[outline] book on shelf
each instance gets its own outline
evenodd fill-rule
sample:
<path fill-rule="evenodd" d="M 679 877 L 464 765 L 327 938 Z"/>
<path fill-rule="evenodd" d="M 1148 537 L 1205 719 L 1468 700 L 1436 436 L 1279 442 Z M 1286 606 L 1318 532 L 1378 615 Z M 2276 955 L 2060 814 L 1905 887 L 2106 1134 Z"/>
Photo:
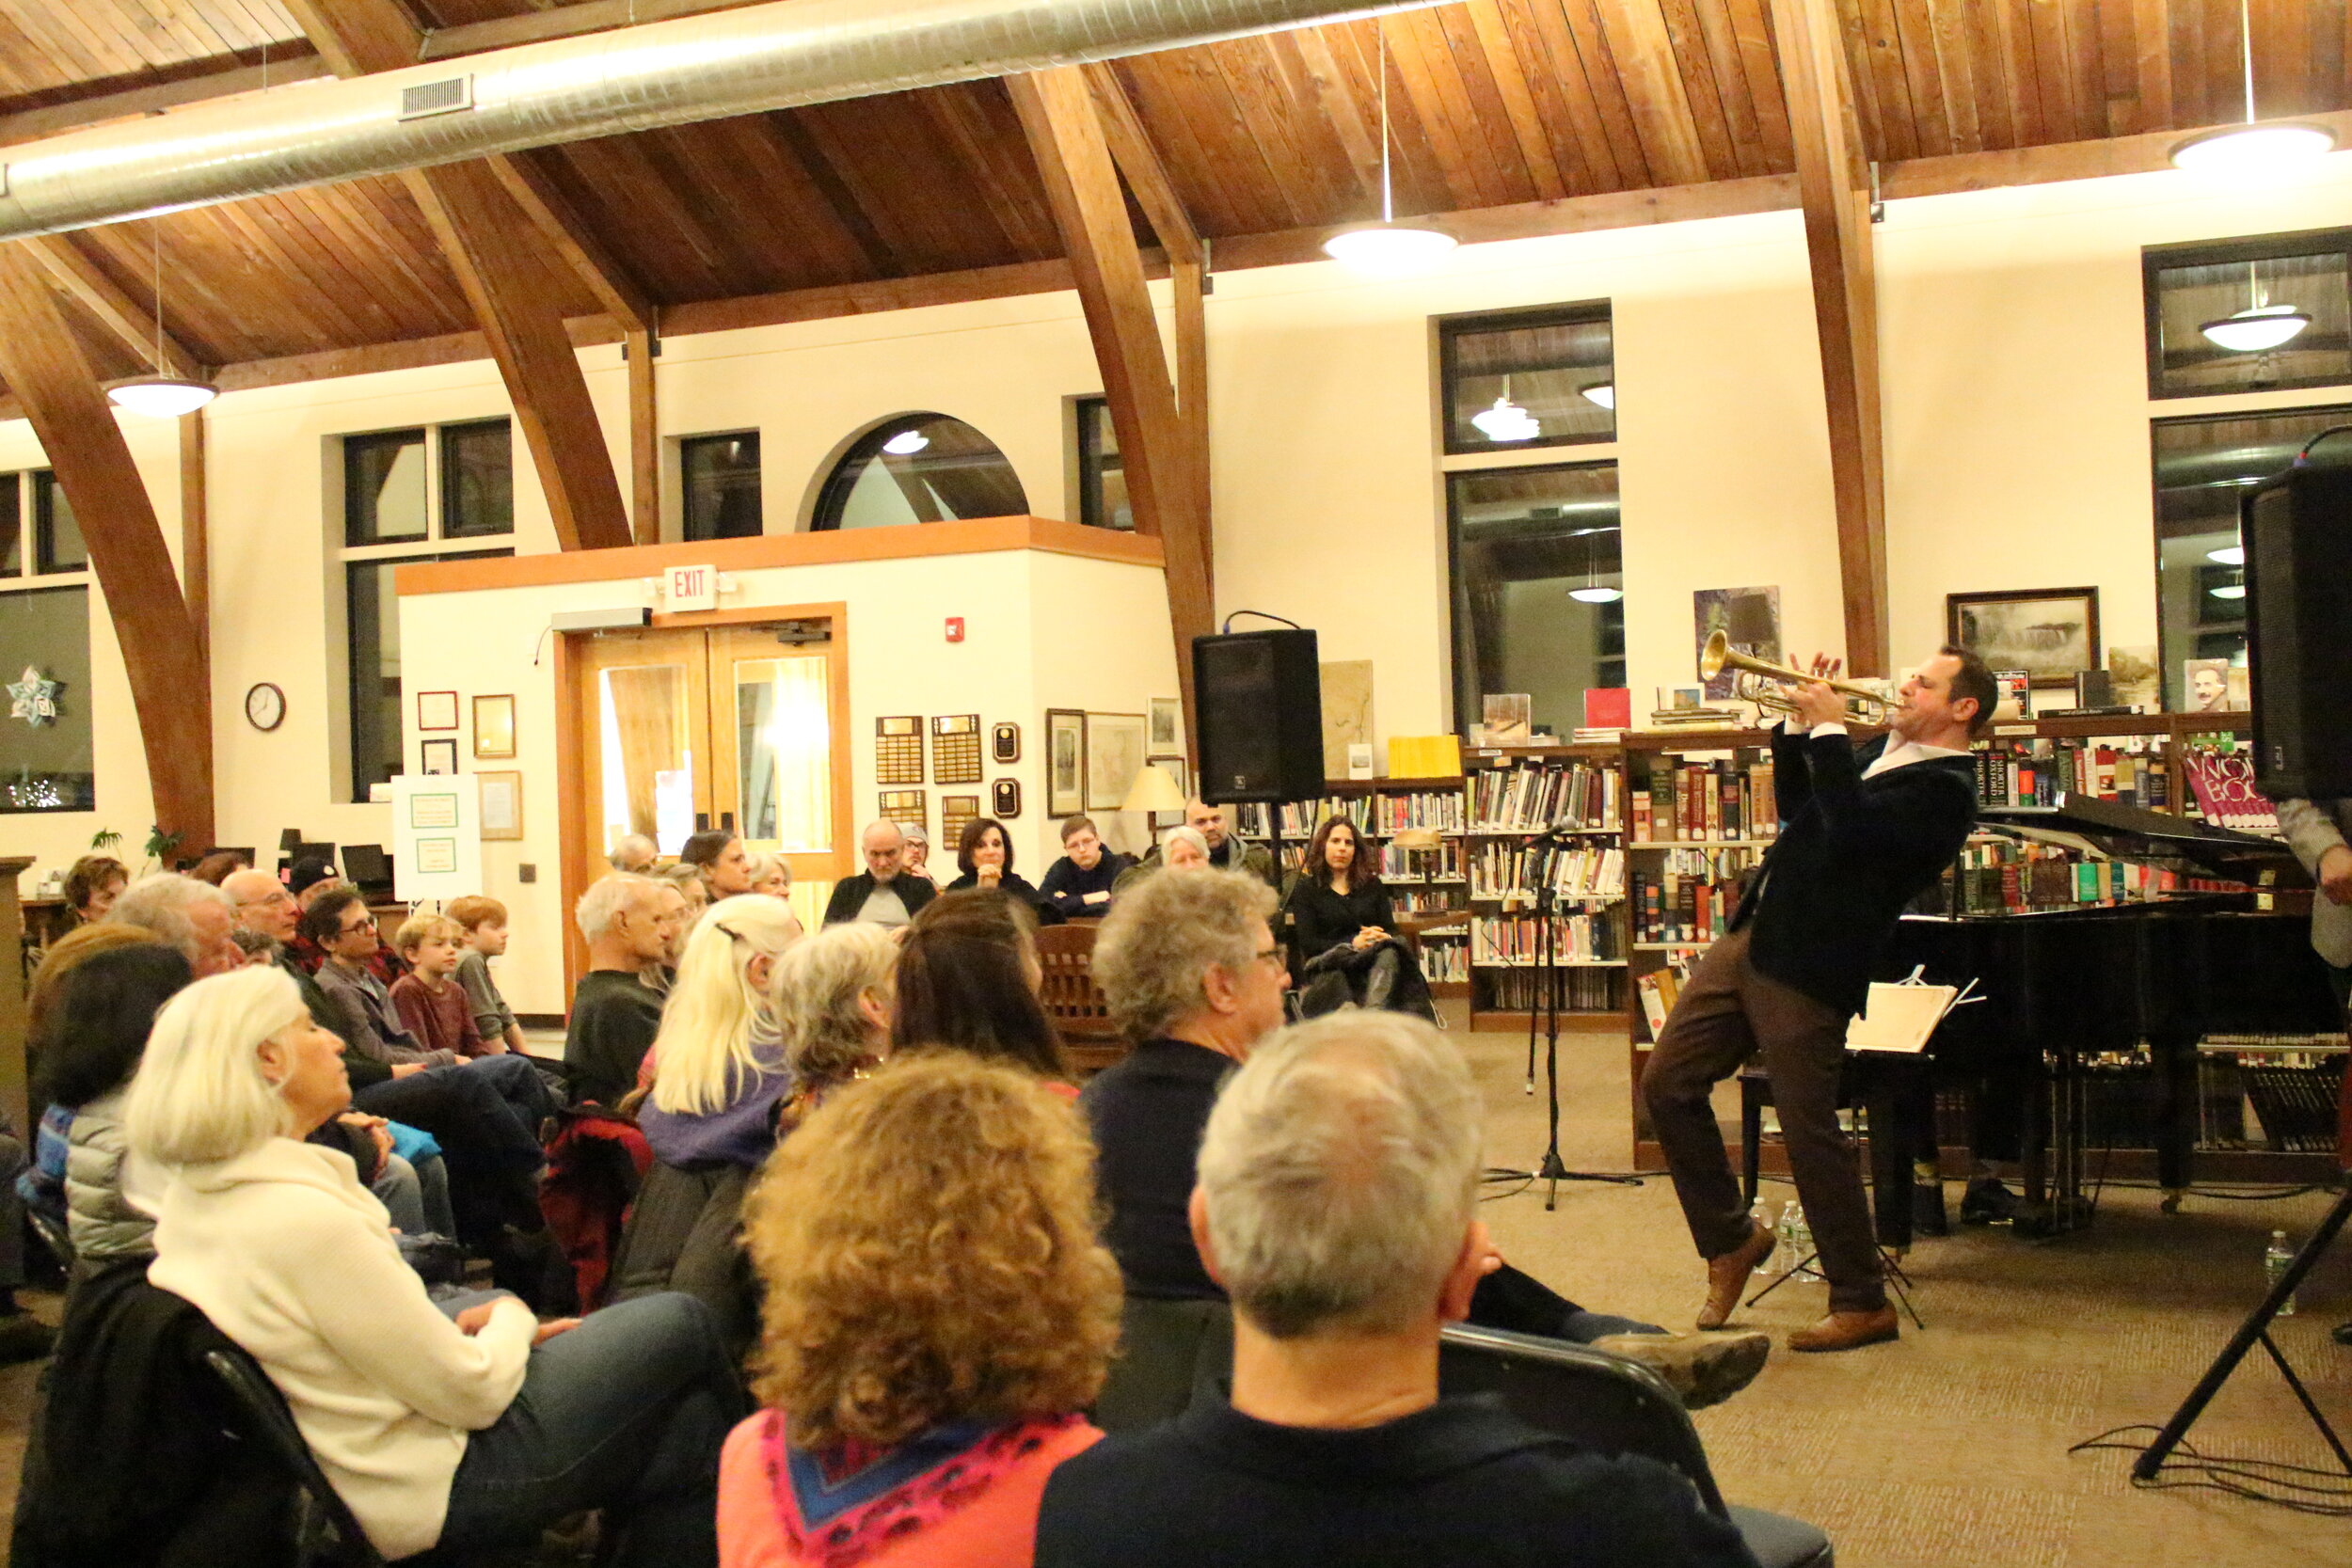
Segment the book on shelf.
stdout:
<path fill-rule="evenodd" d="M 1450 778 L 1462 774 L 1460 737 L 1449 734 L 1419 736 L 1391 736 L 1388 743 L 1389 776 L 1396 778 L 1422 779 Z"/>
<path fill-rule="evenodd" d="M 1615 767 L 1586 760 L 1525 759 L 1476 771 L 1468 777 L 1471 831 L 1535 832 L 1558 826 L 1613 832 L 1620 822 L 1621 775 Z"/>
<path fill-rule="evenodd" d="M 2177 809 L 2161 736 L 2124 736 L 2102 738 L 1997 738 L 1977 752 L 1979 800 L 1989 805 L 2050 805 L 2062 794 L 2089 796 L 2158 811 Z"/>
<path fill-rule="evenodd" d="M 1673 967 L 1667 966 L 1637 977 L 1636 991 L 1653 1041 L 1661 1037 L 1679 993 L 1679 976 Z"/>
<path fill-rule="evenodd" d="M 1613 729 L 1621 732 L 1631 723 L 1631 694 L 1629 689 L 1620 688 L 1585 689 L 1583 695 L 1583 726 L 1587 729 Z"/>
<path fill-rule="evenodd" d="M 1712 848 L 1668 849 L 1657 866 L 1630 870 L 1627 878 L 1629 920 L 1634 941 L 1648 943 L 1706 942 L 1723 935 L 1737 910 L 1747 879 L 1762 857 L 1754 847 L 1736 846 Z"/>
<path fill-rule="evenodd" d="M 1479 917 L 1471 922 L 1471 961 L 1478 965 L 1541 966 L 1544 942 L 1543 921 L 1532 916 Z M 1623 957 L 1615 923 L 1604 913 L 1569 913 L 1551 916 L 1551 959 L 1558 964 L 1590 964 L 1620 960 Z"/>
<path fill-rule="evenodd" d="M 1624 852 L 1619 846 L 1586 841 L 1571 844 L 1524 845 L 1492 842 L 1480 845 L 1470 860 L 1471 897 L 1532 906 L 1539 890 L 1548 886 L 1557 902 L 1591 901 L 1618 898 L 1625 890 Z"/>
<path fill-rule="evenodd" d="M 1638 785 L 1629 793 L 1629 807 L 1637 843 L 1729 841 L 1770 838 L 1777 834 L 1778 815 L 1772 766 L 1768 757 L 1745 764 L 1720 759 L 1707 763 L 1688 763 L 1668 757 L 1650 772 L 1646 788 Z"/>

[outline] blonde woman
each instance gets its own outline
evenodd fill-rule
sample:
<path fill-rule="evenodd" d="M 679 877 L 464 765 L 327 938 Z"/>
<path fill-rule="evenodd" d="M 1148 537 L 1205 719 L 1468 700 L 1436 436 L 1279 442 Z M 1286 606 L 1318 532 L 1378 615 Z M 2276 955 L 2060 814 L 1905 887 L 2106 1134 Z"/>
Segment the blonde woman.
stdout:
<path fill-rule="evenodd" d="M 745 1241 L 767 1293 L 756 1389 L 770 1408 L 735 1429 L 723 1458 L 719 1508 L 721 1562 L 728 1568 L 856 1563 L 861 1568 L 1028 1568 L 1041 1494 L 1054 1466 L 1101 1437 L 1081 1413 L 1097 1394 L 1119 1333 L 1118 1269 L 1095 1235 L 1092 1148 L 1078 1117 L 1029 1071 L 946 1051 L 889 1066 L 840 1089 L 783 1143 L 745 1212 Z"/>
<path fill-rule="evenodd" d="M 548 1524 L 595 1507 L 617 1528 L 617 1562 L 646 1567 L 712 1560 L 715 1452 L 744 1403 L 706 1310 L 691 1299 L 663 1295 L 580 1319 L 540 1323 L 520 1301 L 501 1295 L 445 1317 L 395 1247 L 384 1207 L 358 1183 L 349 1155 L 300 1141 L 349 1102 L 340 1039 L 311 1022 L 291 976 L 263 965 L 197 981 L 163 1006 L 127 1096 L 123 1123 L 134 1156 L 174 1172 L 164 1190 L 150 1281 L 187 1300 L 260 1364 L 285 1398 L 307 1446 L 379 1554 L 396 1560 L 439 1545 L 456 1556 L 531 1547 Z"/>
<path fill-rule="evenodd" d="M 750 858 L 751 892 L 779 898 L 788 898 L 793 880 L 792 872 L 787 859 L 780 853 L 759 853 Z"/>

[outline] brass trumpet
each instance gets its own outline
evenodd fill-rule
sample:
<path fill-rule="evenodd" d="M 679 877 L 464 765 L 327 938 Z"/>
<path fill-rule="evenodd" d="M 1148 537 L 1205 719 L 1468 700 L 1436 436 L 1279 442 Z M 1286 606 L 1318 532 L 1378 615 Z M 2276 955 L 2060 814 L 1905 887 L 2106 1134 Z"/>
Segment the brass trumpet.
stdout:
<path fill-rule="evenodd" d="M 1818 678 L 1795 668 L 1772 664 L 1731 648 L 1724 631 L 1711 633 L 1700 657 L 1699 670 L 1702 679 L 1711 679 L 1727 669 L 1737 673 L 1736 695 L 1763 707 L 1786 713 L 1793 711 L 1794 704 L 1783 688 L 1812 681 Z M 1837 681 L 1826 681 L 1832 689 L 1847 698 L 1850 705 L 1860 707 L 1860 718 L 1868 722 L 1881 722 L 1894 702 L 1867 688 Z"/>

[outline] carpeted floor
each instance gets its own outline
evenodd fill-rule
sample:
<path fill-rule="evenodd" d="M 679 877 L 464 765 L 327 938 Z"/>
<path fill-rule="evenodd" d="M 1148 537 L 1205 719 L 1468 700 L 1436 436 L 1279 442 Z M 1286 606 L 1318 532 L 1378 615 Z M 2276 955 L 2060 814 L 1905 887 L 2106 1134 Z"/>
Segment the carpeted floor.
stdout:
<path fill-rule="evenodd" d="M 1804 1517 L 1830 1532 L 1842 1568 L 2296 1568 L 2352 1563 L 2352 1520 L 2304 1515 L 2205 1491 L 2137 1492 L 2126 1453 L 2067 1453 L 2070 1444 L 2129 1422 L 2162 1423 L 2264 1291 L 2261 1257 L 2274 1227 L 2301 1240 L 2328 1207 L 2319 1194 L 2261 1204 L 2192 1196 L 2181 1215 L 2159 1214 L 2153 1191 L 2108 1188 L 2090 1231 L 2045 1243 L 2020 1240 L 2005 1228 L 1968 1228 L 1917 1244 L 1907 1263 L 1926 1328 L 1891 1344 L 1836 1355 L 1788 1355 L 1777 1340 L 1825 1310 L 1824 1286 L 1788 1284 L 1740 1321 L 1774 1333 L 1774 1357 L 1748 1392 L 1695 1418 L 1722 1488 L 1731 1500 Z M 1485 1215 L 1506 1257 L 1585 1306 L 1686 1328 L 1700 1298 L 1700 1271 L 1667 1181 L 1661 1177 L 1637 1189 L 1568 1183 L 1549 1214 L 1540 1187 L 1487 1202 Z M 1622 1035 L 1564 1037 L 1562 1153 L 1570 1168 L 1622 1170 L 1629 1154 L 1626 1047 Z M 2332 1461 L 2277 1371 L 2265 1360 L 2246 1364 L 2191 1434 L 2204 1451 L 2320 1466 Z M 2332 1344 L 2327 1330 L 2352 1314 L 2352 1238 L 2345 1239 L 2276 1337 L 2339 1430 L 2352 1439 L 2352 1351 Z M 1546 1142 L 1543 1099 L 1523 1094 L 1524 1038 L 1460 1034 L 1488 1097 L 1490 1163 L 1527 1169 L 1538 1163 Z M 1766 1198 L 1784 1202 L 1792 1189 L 1767 1184 Z M 2344 1480 L 2338 1499 L 2352 1507 L 2352 1479 Z"/>
<path fill-rule="evenodd" d="M 1732 1500 L 1802 1516 L 1830 1532 L 1842 1568 L 2333 1568 L 2352 1560 L 2352 1521 L 2309 1516 L 2203 1491 L 2138 1492 L 2129 1484 L 2127 1453 L 2068 1454 L 2069 1445 L 2115 1426 L 2164 1420 L 2262 1291 L 2261 1254 L 2273 1227 L 2305 1236 L 2327 1206 L 2318 1195 L 2255 1204 L 2194 1196 L 2182 1215 L 2160 1215 L 2153 1192 L 2108 1188 L 2092 1230 L 2057 1243 L 2025 1243 L 2003 1229 L 1969 1229 L 1920 1244 L 1908 1260 L 1926 1328 L 1891 1344 L 1835 1356 L 1775 1356 L 1748 1392 L 1696 1418 L 1724 1493 Z M 1548 1214 L 1540 1187 L 1489 1201 L 1484 1213 L 1507 1257 L 1584 1305 L 1682 1327 L 1697 1306 L 1699 1271 L 1665 1180 L 1634 1189 L 1570 1183 Z M 1621 1170 L 1629 1148 L 1624 1038 L 1577 1035 L 1563 1040 L 1563 1154 L 1570 1167 Z M 2248 1363 L 2192 1434 L 2205 1451 L 2321 1466 L 2328 1457 L 2279 1375 L 2264 1361 Z M 2278 1338 L 2333 1420 L 2352 1434 L 2352 1353 L 2328 1341 L 2328 1327 L 2352 1315 L 2352 1240 L 2330 1259 Z M 1523 1040 L 1458 1033 L 1488 1095 L 1490 1162 L 1526 1168 L 1545 1147 L 1543 1099 L 1522 1093 Z M 38 1368 L 0 1368 L 0 1514 L 11 1507 Z M 1779 1336 L 1823 1310 L 1823 1287 L 1788 1285 L 1742 1320 Z M 34 1298 L 53 1322 L 56 1300 Z"/>

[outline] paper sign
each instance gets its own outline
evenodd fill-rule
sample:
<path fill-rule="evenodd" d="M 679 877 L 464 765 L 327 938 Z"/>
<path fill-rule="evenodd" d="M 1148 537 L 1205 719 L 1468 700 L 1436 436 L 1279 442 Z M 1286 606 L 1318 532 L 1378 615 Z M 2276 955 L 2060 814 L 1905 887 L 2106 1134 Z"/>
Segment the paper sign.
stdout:
<path fill-rule="evenodd" d="M 409 800 L 408 827 L 418 830 L 441 830 L 455 828 L 459 818 L 458 798 L 455 793 L 415 793 Z"/>
<path fill-rule="evenodd" d="M 421 837 L 414 842 L 414 860 L 416 872 L 425 875 L 447 875 L 456 871 L 458 860 L 456 839 L 449 837 Z"/>

